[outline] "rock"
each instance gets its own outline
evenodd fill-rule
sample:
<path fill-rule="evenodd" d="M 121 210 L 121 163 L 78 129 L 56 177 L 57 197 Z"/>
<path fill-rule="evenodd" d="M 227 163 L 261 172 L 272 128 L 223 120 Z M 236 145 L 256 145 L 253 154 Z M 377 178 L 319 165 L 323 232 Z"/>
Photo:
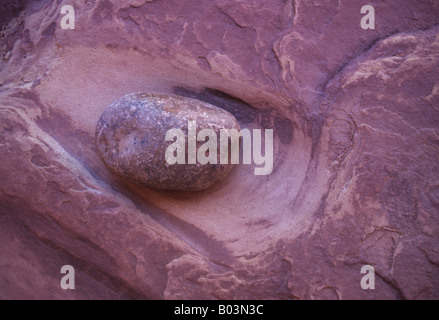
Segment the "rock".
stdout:
<path fill-rule="evenodd" d="M 13 17 L 18 16 L 19 12 L 24 9 L 24 6 L 26 1 L 24 0 L 11 0 L 13 1 L 1 2 L 0 5 L 0 27 L 5 26 Z"/>
<path fill-rule="evenodd" d="M 360 24 L 363 0 L 293 0 L 190 1 L 88 0 L 63 1 L 37 0 L 15 0 L 0 7 L 0 299 L 428 299 L 439 299 L 439 86 L 439 6 L 437 1 L 397 0 L 371 1 L 376 13 L 376 29 L 363 31 Z M 274 171 L 268 176 L 254 176 L 252 166 L 237 165 L 226 179 L 204 192 L 160 192 L 117 178 L 100 159 L 95 142 L 96 125 L 105 108 L 128 92 L 141 91 L 175 93 L 197 98 L 229 111 L 247 128 L 274 128 Z M 76 275 L 75 291 L 60 288 L 61 266 L 73 265 Z M 62 4 L 75 6 L 75 30 L 63 30 L 60 26 Z M 361 289 L 361 268 L 367 264 L 375 268 L 375 290 Z"/>
<path fill-rule="evenodd" d="M 232 114 L 222 109 L 196 99 L 171 94 L 149 93 L 134 93 L 126 95 L 109 106 L 102 115 L 96 127 L 96 145 L 102 159 L 111 171 L 129 180 L 155 189 L 200 191 L 207 188 L 228 175 L 233 166 L 230 162 L 226 164 L 220 164 L 220 130 L 229 129 L 240 130 L 239 124 Z M 198 160 L 193 163 L 189 163 L 190 141 L 196 143 L 196 150 L 205 142 L 195 142 L 195 133 L 203 129 L 213 129 L 217 137 L 216 148 L 217 156 L 212 163 L 201 164 Z M 171 147 L 174 141 L 166 141 L 167 132 L 173 129 L 179 129 L 186 135 L 182 151 L 185 151 L 183 163 L 170 163 L 166 159 L 167 149 Z M 194 120 L 197 126 L 192 129 L 193 135 L 187 133 Z"/>

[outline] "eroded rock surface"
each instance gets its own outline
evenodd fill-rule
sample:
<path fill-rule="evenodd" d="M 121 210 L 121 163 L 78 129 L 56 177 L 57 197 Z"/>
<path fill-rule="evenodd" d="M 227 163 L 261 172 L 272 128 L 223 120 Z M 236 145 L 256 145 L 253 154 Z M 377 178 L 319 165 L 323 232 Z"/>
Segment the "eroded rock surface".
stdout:
<path fill-rule="evenodd" d="M 439 6 L 437 1 L 400 1 L 370 2 L 376 13 L 376 30 L 363 30 L 360 26 L 362 1 L 276 1 L 151 1 L 75 0 L 76 30 L 60 29 L 60 7 L 72 1 L 17 1 L 2 20 L 0 51 L 0 239 L 0 298 L 76 299 L 81 298 L 322 299 L 439 299 L 439 131 Z M 106 107 L 126 93 L 143 92 L 176 93 L 211 103 L 232 113 L 242 128 L 274 129 L 274 169 L 269 176 L 254 176 L 252 166 L 236 166 L 227 178 L 202 193 L 157 191 L 116 178 L 100 160 L 94 141 L 96 123 Z M 60 289 L 61 266 L 74 265 L 76 273 L 76 290 Z M 375 267 L 375 290 L 363 290 L 360 285 L 363 265 Z"/>

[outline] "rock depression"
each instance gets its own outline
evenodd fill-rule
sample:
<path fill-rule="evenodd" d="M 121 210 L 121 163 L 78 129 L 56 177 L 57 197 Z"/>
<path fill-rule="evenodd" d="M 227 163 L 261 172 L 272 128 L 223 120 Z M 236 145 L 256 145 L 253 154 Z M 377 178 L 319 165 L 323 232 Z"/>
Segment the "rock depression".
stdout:
<path fill-rule="evenodd" d="M 328 0 L 160 1 L 116 0 L 26 1 L 0 4 L 0 261 L 0 298 L 71 299 L 439 299 L 439 86 L 439 9 L 437 1 L 342 1 Z M 268 175 L 254 175 L 255 165 L 235 165 L 228 175 L 207 189 L 198 192 L 157 190 L 131 182 L 111 172 L 101 159 L 95 143 L 96 125 L 105 109 L 117 99 L 133 92 L 162 92 L 197 99 L 233 114 L 241 129 L 273 129 L 273 171 Z M 66 264 L 76 268 L 76 290 L 62 290 L 60 269 Z M 360 26 L 362 5 L 375 7 L 376 29 L 363 30 Z M 72 5 L 75 9 L 75 30 L 60 28 L 61 6 Z M 360 285 L 363 265 L 375 267 L 375 290 L 363 290 Z"/>

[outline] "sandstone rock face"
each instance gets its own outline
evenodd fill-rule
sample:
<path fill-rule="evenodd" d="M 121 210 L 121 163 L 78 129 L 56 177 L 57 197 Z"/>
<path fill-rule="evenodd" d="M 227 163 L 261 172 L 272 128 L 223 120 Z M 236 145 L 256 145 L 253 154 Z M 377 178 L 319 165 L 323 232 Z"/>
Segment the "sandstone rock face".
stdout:
<path fill-rule="evenodd" d="M 75 30 L 60 28 L 60 7 L 72 1 L 16 1 L 1 18 L 0 74 L 0 298 L 89 299 L 194 299 L 439 299 L 439 41 L 439 6 L 437 1 L 370 1 L 375 9 L 376 29 L 363 30 L 360 25 L 362 1 L 308 0 L 181 1 L 95 0 L 75 0 Z M 133 92 L 162 92 L 195 98 L 231 112 L 243 129 L 274 129 L 274 163 L 271 175 L 255 177 L 252 165 L 236 165 L 227 178 L 202 192 L 160 191 L 126 181 L 113 174 L 101 160 L 95 144 L 95 126 L 107 106 L 120 97 Z M 62 265 L 72 265 L 76 272 L 76 290 L 63 290 L 60 286 Z M 375 267 L 375 290 L 364 290 L 360 284 L 363 265 Z"/>
<path fill-rule="evenodd" d="M 127 95 L 116 101 L 105 110 L 96 127 L 96 143 L 99 154 L 110 170 L 127 179 L 152 188 L 168 190 L 204 190 L 225 177 L 234 166 L 229 162 L 221 164 L 220 136 L 222 131 L 233 129 L 240 131 L 239 124 L 232 114 L 222 109 L 198 100 L 171 94 L 145 93 L 137 93 Z M 197 159 L 196 152 L 205 142 L 215 144 L 216 155 L 213 162 L 201 163 Z M 208 138 L 197 141 L 197 132 L 207 129 L 211 130 L 217 138 L 211 142 Z M 183 158 L 181 162 L 172 162 L 166 159 L 167 151 L 175 143 L 177 147 L 168 156 L 177 158 L 179 150 Z M 179 130 L 186 135 L 177 137 L 170 135 L 172 143 L 165 137 L 170 130 Z M 189 146 L 192 142 L 194 154 L 191 162 L 188 155 Z M 190 129 L 194 133 L 187 133 Z"/>

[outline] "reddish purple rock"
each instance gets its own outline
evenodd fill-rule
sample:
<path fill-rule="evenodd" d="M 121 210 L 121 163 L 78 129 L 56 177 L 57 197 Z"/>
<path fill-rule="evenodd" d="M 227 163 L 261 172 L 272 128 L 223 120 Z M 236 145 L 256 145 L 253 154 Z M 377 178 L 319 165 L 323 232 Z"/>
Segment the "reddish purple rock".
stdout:
<path fill-rule="evenodd" d="M 439 6 L 437 1 L 397 0 L 379 1 L 283 0 L 201 1 L 80 0 L 68 2 L 75 7 L 75 30 L 61 29 L 61 6 L 67 2 L 25 0 L 0 5 L 0 251 L 0 299 L 434 299 L 439 299 L 439 86 Z M 159 191 L 128 183 L 110 172 L 100 158 L 95 142 L 96 125 L 106 106 L 128 93 L 145 91 L 186 94 L 231 112 L 246 128 L 274 128 L 274 168 L 269 176 L 254 176 L 252 166 L 236 166 L 228 177 L 206 191 L 194 193 Z M 366 4 L 375 6 L 376 29 L 361 29 L 361 7 Z M 63 290 L 60 285 L 63 265 L 75 267 L 76 290 Z M 362 269 L 365 264 L 375 269 L 375 290 L 361 289 Z"/>
<path fill-rule="evenodd" d="M 171 94 L 149 93 L 134 93 L 122 97 L 108 107 L 101 116 L 96 128 L 96 146 L 102 159 L 111 171 L 126 179 L 155 189 L 199 191 L 207 188 L 226 177 L 234 165 L 230 163 L 220 164 L 220 131 L 231 129 L 240 130 L 238 122 L 229 112 L 204 102 L 194 99 Z M 212 129 L 217 137 L 215 151 L 217 155 L 212 163 L 202 164 L 194 157 L 195 163 L 190 163 L 188 154 L 190 139 L 194 140 L 195 152 L 206 142 L 196 142 L 196 133 L 204 129 Z M 178 140 L 167 141 L 166 137 L 168 130 L 180 130 L 185 135 L 181 150 L 183 157 L 183 163 L 170 163 L 166 159 L 166 151 Z M 189 122 L 194 123 L 193 134 L 188 134 Z"/>

